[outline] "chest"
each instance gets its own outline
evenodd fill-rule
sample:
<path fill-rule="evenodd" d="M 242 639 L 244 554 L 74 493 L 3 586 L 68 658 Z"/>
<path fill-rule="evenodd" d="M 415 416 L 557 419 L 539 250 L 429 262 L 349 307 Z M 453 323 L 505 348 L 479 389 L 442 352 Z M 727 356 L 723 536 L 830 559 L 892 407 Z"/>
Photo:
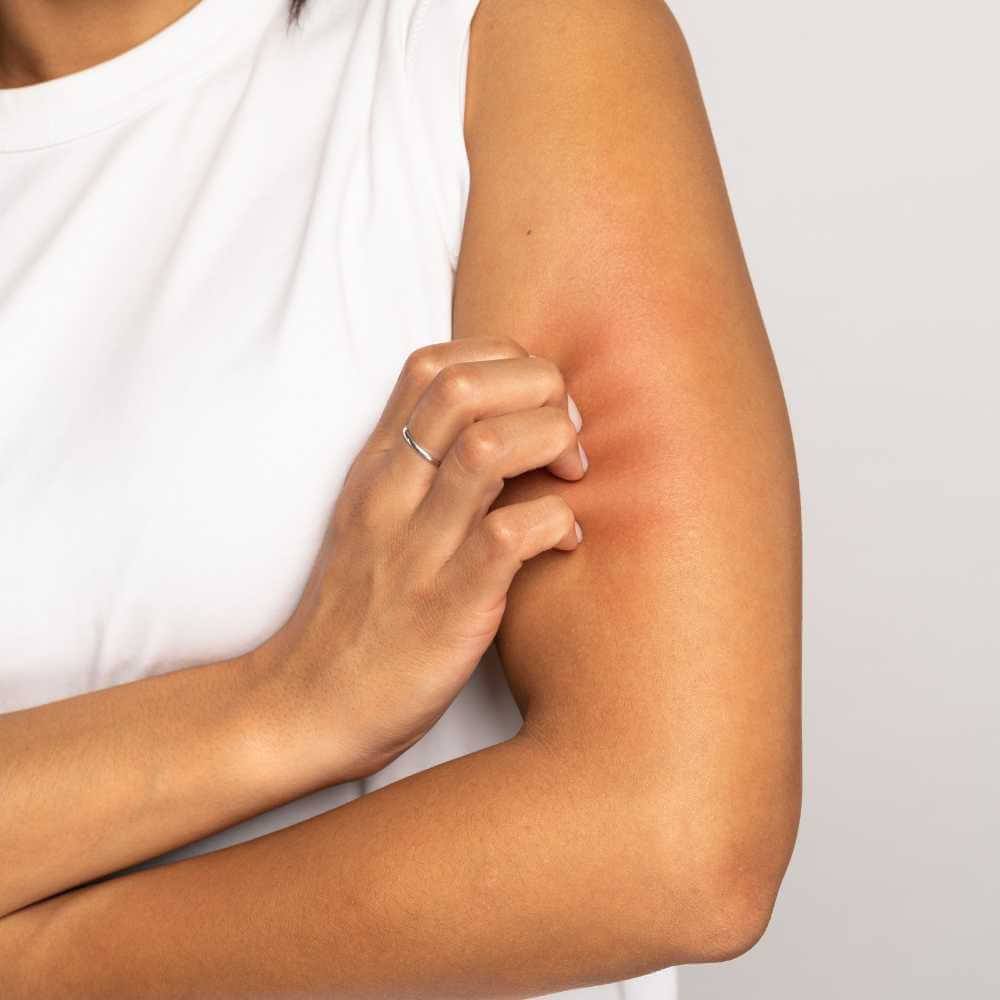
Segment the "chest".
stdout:
<path fill-rule="evenodd" d="M 37 176 L 5 177 L 4 230 L 19 234 L 0 262 L 0 699 L 8 710 L 182 666 L 235 656 L 271 636 L 295 608 L 347 468 L 370 431 L 409 350 L 450 336 L 451 269 L 417 200 L 407 195 L 413 174 L 397 159 L 377 168 L 356 141 L 330 140 L 317 135 L 261 162 L 259 137 L 223 150 L 197 143 L 166 172 L 148 142 L 95 149 L 91 164 L 53 165 Z M 373 188 L 371 170 L 382 170 L 380 187 Z"/>

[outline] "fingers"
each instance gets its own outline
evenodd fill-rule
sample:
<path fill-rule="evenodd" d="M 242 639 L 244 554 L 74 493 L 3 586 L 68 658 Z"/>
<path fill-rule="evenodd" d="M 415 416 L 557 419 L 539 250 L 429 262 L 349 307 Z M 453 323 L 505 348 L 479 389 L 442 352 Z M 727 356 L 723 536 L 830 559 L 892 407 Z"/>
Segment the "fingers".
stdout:
<path fill-rule="evenodd" d="M 551 548 L 573 550 L 580 544 L 573 509 L 560 495 L 551 494 L 528 501 L 507 505 L 490 512 L 466 538 L 453 555 L 443 565 L 438 576 L 439 584 L 449 592 L 473 595 L 484 610 L 492 608 L 504 599 L 515 574 L 527 560 Z"/>
<path fill-rule="evenodd" d="M 389 451 L 386 474 L 379 479 L 391 494 L 382 499 L 385 510 L 406 514 L 414 510 L 426 492 L 437 470 L 435 465 L 421 457 L 402 437 L 402 430 L 422 395 L 438 374 L 450 365 L 481 361 L 526 357 L 527 351 L 511 338 L 472 337 L 428 345 L 414 351 L 408 356 L 380 417 L 366 443 L 364 451 Z M 436 458 L 441 458 L 446 450 L 436 451 L 425 443 L 419 432 L 411 427 L 414 439 Z"/>
<path fill-rule="evenodd" d="M 457 340 L 431 344 L 415 350 L 407 358 L 368 443 L 380 449 L 394 446 L 404 424 L 409 418 L 422 394 L 441 371 L 451 365 L 470 362 L 527 357 L 527 351 L 515 341 L 509 338 L 468 337 Z"/>
<path fill-rule="evenodd" d="M 508 358 L 454 363 L 440 370 L 421 394 L 408 418 L 408 428 L 414 439 L 434 457 L 442 459 L 465 428 L 478 421 L 511 412 L 549 405 L 568 412 L 565 381 L 557 365 L 551 361 L 538 358 Z M 400 436 L 389 457 L 390 475 L 397 479 L 412 473 L 414 459 L 421 460 Z M 580 456 L 575 446 L 563 454 L 557 455 L 549 465 L 550 470 L 564 478 L 577 480 L 582 473 Z"/>
<path fill-rule="evenodd" d="M 569 458 L 574 465 L 574 478 L 579 479 L 585 473 L 579 457 L 577 432 L 564 406 L 544 405 L 478 420 L 464 427 L 445 456 L 424 497 L 411 517 L 411 527 L 432 546 L 435 558 L 442 561 L 449 557 L 484 517 L 503 487 L 504 479 Z"/>
<path fill-rule="evenodd" d="M 532 355 L 510 338 L 466 338 L 423 347 L 409 356 L 364 451 L 377 460 L 379 473 L 365 503 L 386 519 L 406 518 L 432 561 L 442 564 L 483 520 L 506 479 L 543 466 L 562 478 L 577 480 L 586 473 L 587 460 L 577 434 L 583 420 L 569 399 L 563 376 L 555 362 Z M 430 462 L 402 437 L 404 424 L 413 440 L 439 462 Z"/>

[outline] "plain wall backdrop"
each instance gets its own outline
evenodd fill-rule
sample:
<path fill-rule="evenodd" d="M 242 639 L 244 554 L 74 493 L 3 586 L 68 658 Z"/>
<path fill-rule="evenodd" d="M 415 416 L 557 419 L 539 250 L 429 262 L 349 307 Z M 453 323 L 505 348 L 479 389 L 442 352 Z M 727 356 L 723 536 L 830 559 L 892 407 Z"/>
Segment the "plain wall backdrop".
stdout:
<path fill-rule="evenodd" d="M 977 0 L 941 4 L 872 0 L 817 4 L 793 0 L 673 0 L 672 7 L 692 49 L 749 264 L 782 377 L 794 430 L 803 501 L 804 563 L 804 803 L 798 842 L 767 933 L 754 950 L 729 963 L 681 968 L 682 1000 L 993 1000 L 1000 996 L 1000 860 L 1000 739 L 1000 614 L 1000 193 L 1000 5 Z"/>

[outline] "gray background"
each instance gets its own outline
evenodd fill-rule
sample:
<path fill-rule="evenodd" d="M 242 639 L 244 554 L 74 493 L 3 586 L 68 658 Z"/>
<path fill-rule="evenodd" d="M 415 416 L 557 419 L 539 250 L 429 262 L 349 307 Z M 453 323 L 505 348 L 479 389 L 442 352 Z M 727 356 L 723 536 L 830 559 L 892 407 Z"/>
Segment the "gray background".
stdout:
<path fill-rule="evenodd" d="M 826 5 L 792 0 L 672 0 L 698 69 L 741 233 L 783 380 L 795 434 L 803 498 L 804 551 L 804 804 L 799 840 L 769 928 L 757 947 L 733 962 L 681 969 L 682 1000 L 925 1000 L 1000 998 L 1000 975 L 993 949 L 1000 930 L 998 746 L 1000 550 L 999 240 L 1000 236 L 1000 8 L 996 3 L 848 0 Z"/>

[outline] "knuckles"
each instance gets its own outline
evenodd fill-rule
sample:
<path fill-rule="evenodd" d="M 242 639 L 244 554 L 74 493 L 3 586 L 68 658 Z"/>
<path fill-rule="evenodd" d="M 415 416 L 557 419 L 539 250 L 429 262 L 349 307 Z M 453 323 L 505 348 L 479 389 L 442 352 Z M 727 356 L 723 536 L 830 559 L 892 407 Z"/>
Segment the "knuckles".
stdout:
<path fill-rule="evenodd" d="M 495 465 L 505 448 L 505 443 L 500 433 L 490 424 L 483 422 L 475 422 L 467 427 L 460 433 L 453 446 L 455 458 L 462 469 L 471 475 L 478 477 L 486 473 Z"/>
<path fill-rule="evenodd" d="M 338 533 L 350 533 L 358 531 L 368 535 L 381 531 L 385 524 L 385 519 L 378 493 L 369 479 L 356 479 L 347 483 L 336 501 L 333 513 L 333 524 Z"/>
<path fill-rule="evenodd" d="M 467 364 L 461 363 L 448 366 L 440 370 L 433 379 L 427 391 L 435 404 L 449 410 L 465 407 L 479 392 L 478 381 Z"/>
<path fill-rule="evenodd" d="M 509 516 L 504 516 L 501 508 L 486 517 L 482 523 L 482 529 L 486 537 L 487 542 L 491 549 L 506 552 L 515 551 L 521 543 L 522 531 Z"/>
<path fill-rule="evenodd" d="M 443 370 L 463 364 L 452 360 L 455 355 L 455 345 L 460 341 L 446 341 L 421 346 L 410 353 L 405 360 L 402 371 L 402 376 L 420 386 L 426 386 Z M 500 358 L 528 357 L 528 352 L 525 347 L 511 337 L 501 335 L 488 337 L 472 338 L 483 346 L 485 355 Z"/>
<path fill-rule="evenodd" d="M 412 352 L 405 360 L 401 376 L 407 381 L 417 386 L 422 387 L 428 385 L 444 366 L 444 361 L 441 355 L 441 345 L 434 344 L 421 347 Z"/>

